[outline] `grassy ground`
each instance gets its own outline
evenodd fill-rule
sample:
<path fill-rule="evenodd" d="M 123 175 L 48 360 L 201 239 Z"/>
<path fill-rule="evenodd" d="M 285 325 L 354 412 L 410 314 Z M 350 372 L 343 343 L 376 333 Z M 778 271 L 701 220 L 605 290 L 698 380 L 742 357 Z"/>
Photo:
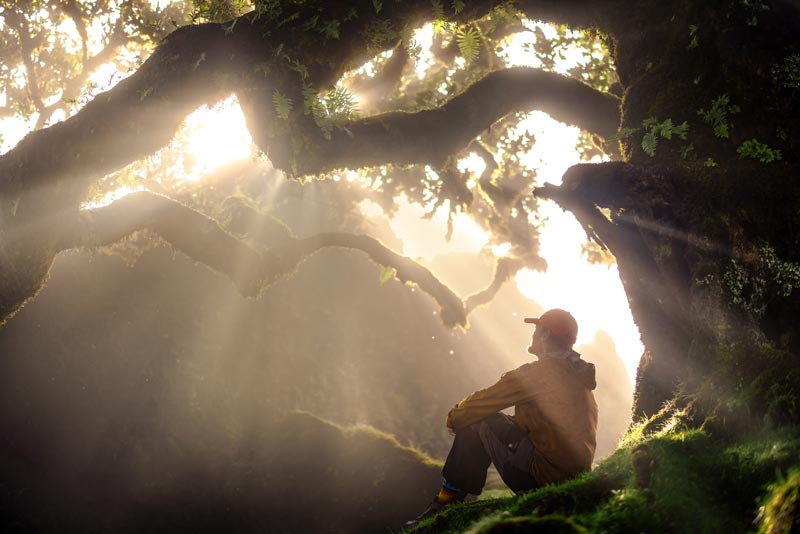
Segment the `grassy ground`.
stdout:
<path fill-rule="evenodd" d="M 454 506 L 420 524 L 413 533 L 499 533 L 514 532 L 537 533 L 612 532 L 616 533 L 665 532 L 797 532 L 800 493 L 800 428 L 794 427 L 760 431 L 735 440 L 716 438 L 705 427 L 691 428 L 684 411 L 667 409 L 656 417 L 631 429 L 615 453 L 590 472 L 576 479 L 526 494 L 495 499 L 483 499 Z"/>

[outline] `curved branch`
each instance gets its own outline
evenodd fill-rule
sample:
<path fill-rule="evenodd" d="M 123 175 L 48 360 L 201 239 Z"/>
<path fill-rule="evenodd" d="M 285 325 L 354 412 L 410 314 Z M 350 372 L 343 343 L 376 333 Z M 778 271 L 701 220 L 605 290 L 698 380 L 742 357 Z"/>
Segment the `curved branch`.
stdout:
<path fill-rule="evenodd" d="M 77 247 L 95 247 L 116 242 L 136 231 L 149 229 L 155 232 L 174 247 L 194 259 L 228 276 L 244 296 L 255 296 L 283 270 L 279 261 L 273 254 L 260 254 L 246 244 L 225 231 L 213 220 L 169 198 L 149 192 L 138 192 L 129 194 L 107 206 L 81 212 L 79 223 L 58 243 L 61 250 Z"/>
<path fill-rule="evenodd" d="M 227 207 L 231 218 L 229 227 L 234 231 L 245 234 L 266 247 L 294 268 L 307 258 L 325 247 L 341 247 L 363 251 L 374 263 L 395 269 L 395 277 L 404 283 L 411 281 L 436 300 L 441 308 L 441 319 L 446 326 L 460 325 L 464 327 L 467 323 L 467 311 L 461 299 L 426 268 L 418 263 L 391 250 L 378 240 L 369 236 L 338 232 L 328 232 L 301 239 L 296 238 L 285 224 L 269 215 L 261 213 L 238 200 L 232 199 Z"/>
<path fill-rule="evenodd" d="M 352 91 L 364 98 L 371 106 L 381 105 L 391 94 L 400 81 L 405 68 L 409 64 L 410 57 L 405 43 L 401 42 L 396 45 L 391 56 L 377 73 L 373 77 L 355 82 L 351 87 Z"/>
<path fill-rule="evenodd" d="M 0 197 L 9 197 L 57 179 L 84 185 L 103 175 L 151 153 L 167 144 L 185 117 L 199 106 L 219 100 L 234 90 L 233 84 L 242 67 L 241 55 L 236 55 L 244 46 L 248 32 L 243 24 L 239 26 L 244 29 L 235 35 L 227 35 L 221 26 L 210 24 L 182 28 L 171 34 L 135 74 L 119 83 L 110 91 L 100 94 L 77 114 L 69 119 L 28 135 L 0 159 Z"/>
<path fill-rule="evenodd" d="M 473 150 L 484 161 L 485 167 L 478 180 L 481 190 L 485 192 L 488 197 L 491 201 L 493 205 L 497 205 L 503 197 L 503 192 L 501 188 L 492 182 L 492 177 L 495 171 L 499 168 L 494 155 L 480 140 L 476 139 L 468 146 L 467 150 Z"/>
<path fill-rule="evenodd" d="M 496 263 L 494 275 L 491 284 L 484 289 L 471 295 L 466 299 L 465 303 L 468 314 L 474 309 L 490 302 L 496 295 L 505 283 L 519 271 L 524 266 L 524 262 L 517 258 L 500 258 Z"/>
<path fill-rule="evenodd" d="M 369 117 L 348 123 L 326 140 L 312 122 L 308 121 L 304 132 L 316 142 L 302 148 L 302 158 L 297 157 L 296 170 L 301 174 L 314 174 L 340 168 L 351 168 L 391 163 L 402 165 L 427 162 L 440 167 L 448 156 L 467 146 L 478 134 L 509 113 L 521 111 L 542 110 L 559 120 L 605 137 L 613 134 L 618 127 L 620 114 L 618 97 L 598 91 L 579 81 L 556 74 L 530 68 L 511 68 L 490 73 L 439 108 L 412 113 L 392 112 Z M 262 147 L 279 167 L 291 170 L 290 149 L 285 140 L 279 149 L 273 137 Z"/>
<path fill-rule="evenodd" d="M 395 277 L 404 283 L 413 282 L 437 301 L 441 308 L 441 319 L 446 326 L 467 325 L 467 312 L 461 299 L 437 278 L 426 268 L 412 260 L 393 251 L 374 238 L 364 235 L 358 235 L 336 232 L 318 234 L 298 241 L 296 246 L 306 257 L 325 247 L 341 247 L 359 250 L 366 253 L 372 261 L 378 264 L 394 268 L 396 272 Z"/>
<path fill-rule="evenodd" d="M 588 235 L 602 246 L 607 247 L 617 258 L 620 265 L 624 263 L 635 276 L 622 276 L 628 297 L 639 295 L 657 303 L 656 307 L 661 311 L 659 321 L 668 323 L 675 331 L 686 332 L 688 322 L 686 305 L 679 300 L 679 296 L 668 283 L 651 284 L 647 280 L 662 279 L 661 271 L 640 232 L 640 224 L 637 218 L 628 217 L 610 220 L 598 209 L 596 200 L 607 201 L 598 195 L 598 199 L 594 199 L 591 192 L 594 188 L 588 175 L 594 167 L 606 182 L 617 181 L 616 189 L 624 187 L 622 174 L 625 164 L 607 163 L 594 165 L 580 165 L 567 170 L 563 186 L 556 186 L 548 183 L 534 190 L 534 196 L 553 200 L 563 209 L 571 212 L 586 230 Z M 589 192 L 583 190 L 583 182 Z"/>

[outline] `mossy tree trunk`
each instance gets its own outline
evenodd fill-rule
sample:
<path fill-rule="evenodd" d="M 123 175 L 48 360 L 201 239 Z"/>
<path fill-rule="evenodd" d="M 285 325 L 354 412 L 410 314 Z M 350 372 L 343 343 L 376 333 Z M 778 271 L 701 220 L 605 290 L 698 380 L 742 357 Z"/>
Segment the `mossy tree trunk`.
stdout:
<path fill-rule="evenodd" d="M 653 413 L 681 387 L 694 392 L 710 379 L 718 385 L 740 387 L 770 365 L 746 361 L 762 355 L 752 353 L 766 346 L 798 353 L 797 327 L 792 319 L 798 312 L 798 222 L 800 189 L 796 185 L 800 83 L 800 48 L 795 36 L 800 24 L 797 5 L 786 2 L 725 1 L 721 2 L 662 2 L 616 3 L 604 12 L 600 26 L 607 28 L 623 91 L 621 132 L 624 163 L 571 168 L 561 189 L 543 188 L 538 193 L 556 199 L 588 227 L 615 253 L 634 317 L 641 330 L 646 352 L 639 366 L 634 411 L 637 416 Z M 798 412 L 783 414 L 796 419 Z M 608 208 L 606 217 L 597 208 Z"/>

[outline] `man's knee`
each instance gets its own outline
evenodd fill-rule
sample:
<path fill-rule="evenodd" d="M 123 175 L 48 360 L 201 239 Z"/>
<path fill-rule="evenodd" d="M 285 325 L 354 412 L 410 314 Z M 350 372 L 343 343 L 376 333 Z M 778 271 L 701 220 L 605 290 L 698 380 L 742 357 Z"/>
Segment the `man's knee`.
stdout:
<path fill-rule="evenodd" d="M 482 442 L 486 445 L 490 437 L 494 435 L 492 428 L 489 422 L 484 419 L 476 423 L 476 430 Z"/>

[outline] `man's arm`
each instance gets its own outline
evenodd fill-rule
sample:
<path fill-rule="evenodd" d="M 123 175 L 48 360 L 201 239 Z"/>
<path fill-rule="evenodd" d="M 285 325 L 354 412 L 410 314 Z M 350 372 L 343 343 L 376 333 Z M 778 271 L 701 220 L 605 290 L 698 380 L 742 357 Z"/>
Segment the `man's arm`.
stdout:
<path fill-rule="evenodd" d="M 446 426 L 456 431 L 478 421 L 491 414 L 518 403 L 533 398 L 530 389 L 525 386 L 525 382 L 521 376 L 521 368 L 505 373 L 498 382 L 487 388 L 475 392 L 468 396 L 451 409 L 446 420 Z"/>

